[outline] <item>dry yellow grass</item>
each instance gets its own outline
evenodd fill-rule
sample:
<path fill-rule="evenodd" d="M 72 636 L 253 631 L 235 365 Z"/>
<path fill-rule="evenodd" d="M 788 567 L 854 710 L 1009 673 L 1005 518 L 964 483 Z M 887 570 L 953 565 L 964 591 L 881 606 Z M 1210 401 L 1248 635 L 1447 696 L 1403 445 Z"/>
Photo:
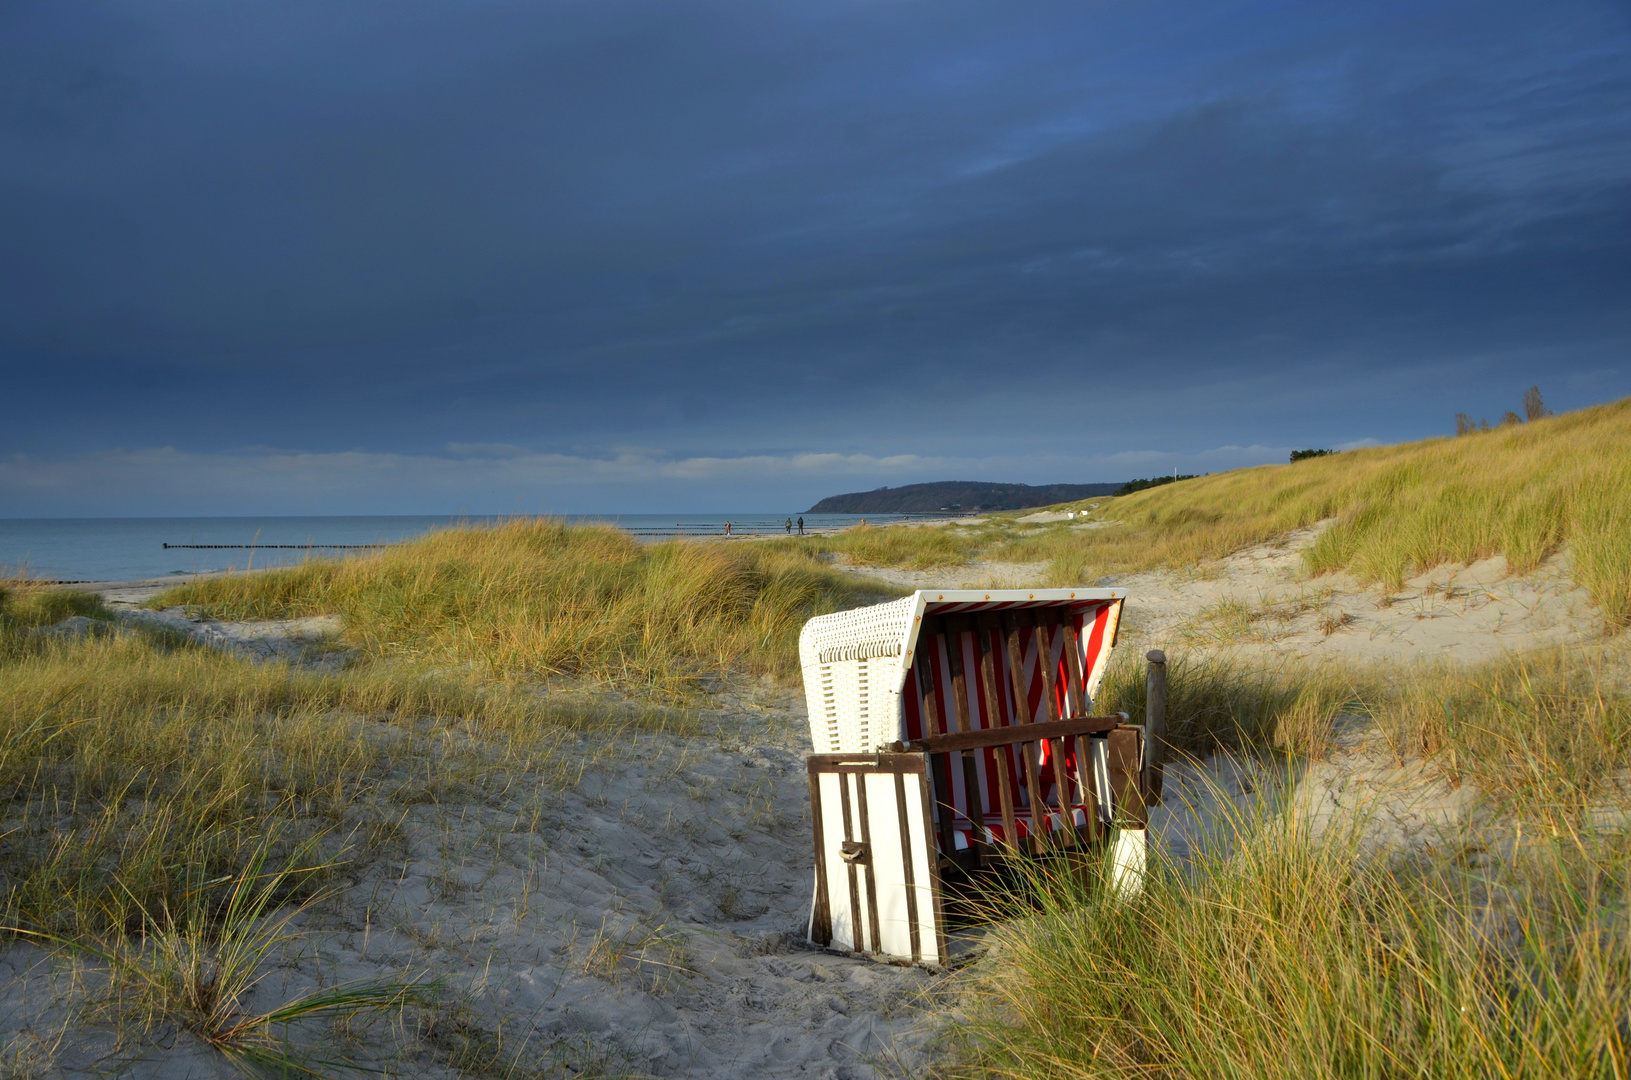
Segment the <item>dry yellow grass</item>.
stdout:
<path fill-rule="evenodd" d="M 1478 664 L 1363 662 L 1309 664 L 1214 653 L 1170 654 L 1167 740 L 1180 750 L 1202 756 L 1221 750 L 1242 753 L 1272 750 L 1317 760 L 1329 754 L 1337 722 L 1343 714 L 1374 720 L 1399 763 L 1426 760 L 1451 781 L 1471 783 L 1502 806 L 1536 820 L 1578 820 L 1585 807 L 1612 792 L 1612 779 L 1631 757 L 1631 701 L 1624 689 L 1628 660 L 1623 646 L 1553 647 Z M 1144 713 L 1144 665 L 1124 651 L 1110 665 L 1096 707 L 1105 712 Z"/>
<path fill-rule="evenodd" d="M 252 849 L 276 835 L 278 856 L 317 834 L 329 836 L 328 850 L 366 861 L 387 844 L 401 808 L 415 803 L 485 799 L 523 775 L 567 784 L 593 755 L 579 743 L 582 735 L 603 740 L 629 730 L 687 730 L 685 714 L 532 692 L 523 688 L 386 668 L 324 676 L 243 661 L 198 648 L 171 648 L 132 634 L 108 639 L 26 643 L 0 664 L 0 924 L 75 938 L 140 926 L 142 911 L 176 910 L 189 881 L 237 873 Z"/>
<path fill-rule="evenodd" d="M 109 981 L 94 1011 L 126 1038 L 180 1026 L 251 1070 L 306 1074 L 306 1053 L 279 1028 L 290 1023 L 396 1011 L 428 990 L 390 979 L 323 987 L 267 1010 L 248 1007 L 246 995 L 291 936 L 287 925 L 297 909 L 382 857 L 402 856 L 404 819 L 418 804 L 510 799 L 522 806 L 517 828 L 537 828 L 537 810 L 634 732 L 696 730 L 695 717 L 670 710 L 573 697 L 389 666 L 322 675 L 241 660 L 160 636 L 111 627 L 102 635 L 58 639 L 29 632 L 68 613 L 106 622 L 110 615 L 93 595 L 30 588 L 13 582 L 0 597 L 0 935 L 16 935 L 100 959 Z"/>
<path fill-rule="evenodd" d="M 1072 874 L 1038 871 L 1031 890 L 997 912 L 1005 918 L 990 932 L 991 953 L 963 980 L 961 1008 L 946 1026 L 952 1057 L 933 1074 L 970 1080 L 1070 1080 L 1149 1077 L 1286 1080 L 1407 1077 L 1619 1080 L 1631 1066 L 1631 945 L 1622 911 L 1631 891 L 1631 848 L 1623 839 L 1574 830 L 1533 838 L 1498 858 L 1468 859 L 1462 850 L 1391 862 L 1364 857 L 1357 829 L 1316 833 L 1306 819 L 1258 805 L 1234 813 L 1218 827 L 1228 839 L 1187 866 L 1156 865 L 1136 903 L 1121 903 Z"/>
<path fill-rule="evenodd" d="M 1290 464 L 1243 469 L 1158 487 L 1123 497 L 1092 500 L 1090 519 L 1107 527 L 1082 529 L 1082 521 L 1018 528 L 1010 515 L 997 517 L 997 527 L 974 530 L 894 527 L 825 542 L 859 561 L 917 568 L 957 564 L 973 557 L 1048 563 L 1047 584 L 1078 585 L 1114 573 L 1193 567 L 1328 519 L 1336 519 L 1306 555 L 1307 570 L 1316 574 L 1340 569 L 1393 588 L 1415 573 L 1443 563 L 1463 563 L 1501 554 L 1516 572 L 1525 572 L 1566 545 L 1572 557 L 1574 578 L 1591 595 L 1611 629 L 1631 624 L 1631 398 L 1577 412 L 1462 436 L 1356 450 Z"/>
<path fill-rule="evenodd" d="M 793 671 L 797 632 L 807 617 L 857 600 L 853 585 L 806 554 L 715 544 L 641 545 L 617 530 L 522 520 L 491 528 L 451 530 L 376 555 L 190 584 L 161 599 L 244 619 L 338 613 L 360 658 L 347 671 L 325 675 L 244 661 L 146 632 L 60 640 L 33 632 L 71 615 L 112 618 L 93 595 L 6 582 L 0 600 L 0 925 L 84 940 L 141 927 L 145 913 L 176 909 L 190 882 L 232 875 L 275 837 L 274 862 L 315 836 L 346 858 L 366 860 L 389 845 L 400 808 L 421 801 L 486 799 L 524 774 L 539 793 L 571 780 L 594 755 L 576 740 L 587 734 L 599 746 L 625 730 L 689 730 L 695 716 L 658 707 L 538 692 L 537 680 L 561 676 L 633 690 L 685 692 L 707 674 Z"/>
<path fill-rule="evenodd" d="M 855 582 L 824 567 L 807 552 L 767 545 L 676 541 L 646 546 L 613 527 L 571 525 L 548 519 L 525 519 L 494 526 L 442 531 L 367 557 L 338 561 L 314 560 L 293 568 L 201 581 L 169 590 L 154 605 L 193 605 L 219 617 L 252 619 L 337 614 L 345 621 L 345 639 L 370 657 L 438 666 L 464 665 L 484 675 L 504 678 L 565 676 L 617 685 L 620 689 L 684 690 L 702 676 L 735 671 L 791 677 L 796 671 L 796 636 L 808 617 L 865 601 Z"/>
<path fill-rule="evenodd" d="M 1405 577 L 1445 562 L 1468 562 L 1501 554 L 1515 571 L 1525 572 L 1567 543 L 1573 558 L 1573 574 L 1616 628 L 1631 620 L 1631 399 L 1471 435 L 1357 450 L 1288 465 L 1239 470 L 1138 493 L 1101 504 L 1097 517 L 1121 522 L 1119 527 L 1051 536 L 1037 543 L 1035 554 L 1052 558 L 1051 576 L 1073 581 L 1094 573 L 1196 565 L 1326 519 L 1336 519 L 1305 557 L 1310 572 L 1346 569 L 1362 579 L 1397 587 Z"/>

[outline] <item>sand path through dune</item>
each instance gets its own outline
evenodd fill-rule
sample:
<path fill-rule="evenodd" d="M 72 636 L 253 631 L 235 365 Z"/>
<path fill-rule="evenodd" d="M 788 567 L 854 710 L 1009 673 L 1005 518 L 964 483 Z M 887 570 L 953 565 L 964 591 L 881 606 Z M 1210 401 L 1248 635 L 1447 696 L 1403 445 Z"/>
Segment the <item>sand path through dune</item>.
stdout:
<path fill-rule="evenodd" d="M 936 978 L 925 971 L 820 952 L 802 942 L 811 890 L 804 723 L 796 704 L 784 696 L 766 703 L 737 702 L 713 712 L 715 736 L 635 738 L 589 770 L 575 792 L 514 791 L 501 800 L 465 802 L 433 795 L 402 815 L 391 850 L 356 873 L 339 896 L 303 913 L 296 922 L 303 940 L 272 968 L 250 1004 L 266 1008 L 320 984 L 391 974 L 441 977 L 446 985 L 438 1005 L 411 1011 L 400 1031 L 382 1023 L 349 1046 L 334 1045 L 332 1031 L 302 1031 L 304 1041 L 413 1075 L 453 1075 L 483 1053 L 518 1055 L 515 1061 L 594 1074 L 742 1078 L 802 1076 L 843 1079 L 875 1076 L 875 1065 L 915 1062 L 927 1016 L 917 1006 Z M 88 1021 L 73 985 L 95 988 L 99 967 L 75 965 L 28 946 L 13 946 L 0 957 L 0 1047 L 46 1046 L 68 1025 L 47 1074 L 80 1075 L 121 1065 L 125 1075 L 160 1078 L 236 1075 L 227 1062 L 173 1031 L 149 1045 L 119 1048 L 113 1026 Z"/>

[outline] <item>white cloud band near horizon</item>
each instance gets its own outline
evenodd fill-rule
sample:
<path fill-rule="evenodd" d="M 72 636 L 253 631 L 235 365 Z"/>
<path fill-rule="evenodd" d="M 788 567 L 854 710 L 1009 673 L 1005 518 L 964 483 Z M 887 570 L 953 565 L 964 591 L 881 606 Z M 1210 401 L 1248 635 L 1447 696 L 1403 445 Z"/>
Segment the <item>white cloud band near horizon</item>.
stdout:
<path fill-rule="evenodd" d="M 1140 449 L 1088 456 L 1028 455 L 978 457 L 810 452 L 732 456 L 673 456 L 650 448 L 620 447 L 597 453 L 546 453 L 512 445 L 453 443 L 442 453 L 413 454 L 371 451 L 307 452 L 253 446 L 227 452 L 194 452 L 170 446 L 107 450 L 61 458 L 15 455 L 0 460 L 0 517 L 127 516 L 242 514 L 509 512 L 658 512 L 803 506 L 846 490 L 938 480 L 977 480 L 1041 484 L 1111 482 L 1173 470 L 1208 472 L 1285 461 L 1291 448 L 1229 445 L 1188 453 Z"/>

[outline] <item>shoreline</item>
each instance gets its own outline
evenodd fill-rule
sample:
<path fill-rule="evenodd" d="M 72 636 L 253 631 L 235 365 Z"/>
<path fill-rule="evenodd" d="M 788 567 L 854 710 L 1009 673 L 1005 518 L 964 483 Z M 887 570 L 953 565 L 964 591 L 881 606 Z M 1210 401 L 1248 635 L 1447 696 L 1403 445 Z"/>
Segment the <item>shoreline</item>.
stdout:
<path fill-rule="evenodd" d="M 460 526 L 456 521 L 394 538 L 358 528 L 347 534 L 344 527 L 312 531 L 333 543 L 279 542 L 289 531 L 267 529 L 274 534 L 239 543 L 223 542 L 231 535 L 206 529 L 190 535 L 181 529 L 155 529 L 150 519 L 137 519 L 134 529 L 122 525 L 127 519 L 88 519 L 89 529 L 39 531 L 39 535 L 9 535 L 4 526 L 18 522 L 37 523 L 35 519 L 0 519 L 0 544 L 12 552 L 0 558 L 0 581 L 13 581 L 20 587 L 66 587 L 99 588 L 171 579 L 175 582 L 296 565 L 310 557 L 346 558 L 413 541 L 428 533 Z M 610 526 L 643 543 L 677 540 L 766 540 L 802 535 L 784 531 L 784 518 L 750 513 L 741 520 L 724 514 L 691 521 L 637 514 L 627 525 L 619 519 L 560 519 L 572 524 Z M 867 522 L 879 526 L 934 527 L 978 519 L 915 515 Z M 808 522 L 803 537 L 833 536 L 859 526 L 862 519 Z M 179 568 L 195 554 L 213 552 L 223 557 L 216 565 L 193 569 Z M 129 555 L 145 551 L 177 555 L 173 560 Z M 230 554 L 249 566 L 222 565 Z M 33 561 L 46 561 L 46 569 L 30 569 Z M 88 524 L 80 519 L 60 519 L 75 526 Z M 723 532 L 726 520 L 734 524 L 730 536 Z M 352 523 L 363 519 L 335 518 L 338 523 Z M 262 552 L 268 552 L 266 565 L 258 565 Z M 37 559 L 40 552 L 54 553 L 50 559 Z M 465 524 L 487 524 L 489 519 L 473 520 Z M 306 522 L 314 519 L 288 518 L 288 522 Z M 174 542 L 179 532 L 188 542 Z M 37 521 L 60 524 L 51 518 Z M 252 524 L 262 519 L 240 519 Z"/>

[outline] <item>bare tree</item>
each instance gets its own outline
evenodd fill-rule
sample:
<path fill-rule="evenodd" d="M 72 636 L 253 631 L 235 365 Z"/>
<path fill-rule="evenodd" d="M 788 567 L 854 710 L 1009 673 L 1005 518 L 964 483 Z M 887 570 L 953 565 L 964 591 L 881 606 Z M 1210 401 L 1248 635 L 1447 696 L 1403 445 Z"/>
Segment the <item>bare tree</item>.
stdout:
<path fill-rule="evenodd" d="M 1476 427 L 1471 418 L 1465 413 L 1458 412 L 1455 416 L 1456 428 L 1456 435 L 1460 436 L 1468 434 L 1476 430 Z"/>
<path fill-rule="evenodd" d="M 1524 422 L 1515 411 L 1507 410 L 1501 421 L 1501 426 L 1516 425 L 1520 424 Z"/>
<path fill-rule="evenodd" d="M 1530 421 L 1554 415 L 1545 406 L 1538 386 L 1531 386 L 1524 394 L 1523 403 L 1525 418 Z"/>

